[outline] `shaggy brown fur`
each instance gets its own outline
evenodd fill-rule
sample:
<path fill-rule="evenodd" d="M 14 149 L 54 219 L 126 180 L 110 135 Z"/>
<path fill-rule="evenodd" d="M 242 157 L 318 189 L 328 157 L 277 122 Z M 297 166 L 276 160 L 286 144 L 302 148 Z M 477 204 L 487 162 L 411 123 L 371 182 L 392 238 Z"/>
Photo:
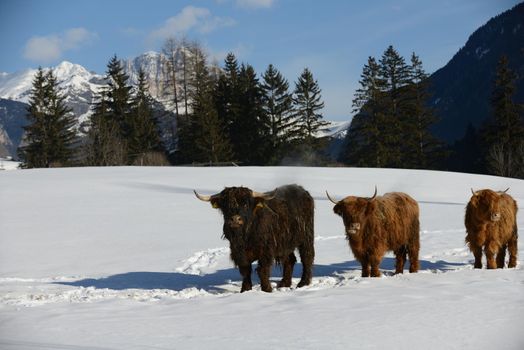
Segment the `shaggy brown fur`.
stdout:
<path fill-rule="evenodd" d="M 466 207 L 465 224 L 467 233 L 465 240 L 475 257 L 474 268 L 482 268 L 482 248 L 486 256 L 487 264 L 487 269 L 504 268 L 506 249 L 509 251 L 509 258 L 508 267 L 512 268 L 516 266 L 517 258 L 517 242 L 518 238 L 516 218 L 517 210 L 517 205 L 515 200 L 509 195 L 504 192 L 496 192 L 489 189 L 475 191 Z"/>
<path fill-rule="evenodd" d="M 243 278 L 241 292 L 251 290 L 252 286 L 251 277 L 251 263 L 258 259 L 257 272 L 259 276 L 262 290 L 270 293 L 272 289 L 269 279 L 271 267 L 274 261 L 283 265 L 283 277 L 277 287 L 290 287 L 294 264 L 297 260 L 293 250 L 298 249 L 303 267 L 302 277 L 297 287 L 309 285 L 312 277 L 312 268 L 314 257 L 314 201 L 308 192 L 298 185 L 288 185 L 277 188 L 261 197 L 255 197 L 250 189 L 243 187 L 230 187 L 215 195 L 210 198 L 211 204 L 222 211 L 224 217 L 223 236 L 230 242 L 231 258 L 238 268 Z"/>
<path fill-rule="evenodd" d="M 338 202 L 334 207 L 334 212 L 342 217 L 345 225 L 347 238 L 351 249 L 355 257 L 362 264 L 362 277 L 380 277 L 379 265 L 387 251 L 393 251 L 396 256 L 396 273 L 403 273 L 404 264 L 408 254 L 410 262 L 410 272 L 417 272 L 419 267 L 418 255 L 420 246 L 419 239 L 419 210 L 417 202 L 405 193 L 394 192 L 372 198 L 367 198 L 350 196 Z"/>

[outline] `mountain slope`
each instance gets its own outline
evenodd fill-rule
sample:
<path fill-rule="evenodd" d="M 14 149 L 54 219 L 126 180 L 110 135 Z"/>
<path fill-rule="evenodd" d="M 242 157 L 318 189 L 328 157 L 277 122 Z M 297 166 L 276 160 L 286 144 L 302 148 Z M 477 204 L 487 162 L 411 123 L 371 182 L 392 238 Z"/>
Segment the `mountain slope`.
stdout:
<path fill-rule="evenodd" d="M 520 3 L 513 8 L 493 18 L 473 33 L 465 44 L 445 66 L 431 75 L 432 97 L 431 104 L 436 110 L 437 114 L 441 119 L 434 129 L 436 135 L 450 143 L 462 137 L 465 133 L 468 123 L 478 127 L 491 114 L 490 97 L 493 89 L 497 63 L 502 54 L 508 56 L 511 68 L 517 73 L 519 77 L 516 83 L 517 93 L 514 100 L 524 102 L 524 3 Z"/>

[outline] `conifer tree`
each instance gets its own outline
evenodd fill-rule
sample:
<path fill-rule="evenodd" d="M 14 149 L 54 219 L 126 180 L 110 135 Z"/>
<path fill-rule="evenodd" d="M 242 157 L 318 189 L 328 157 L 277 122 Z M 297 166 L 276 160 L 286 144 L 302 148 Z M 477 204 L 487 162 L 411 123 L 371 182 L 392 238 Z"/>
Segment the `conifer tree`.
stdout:
<path fill-rule="evenodd" d="M 294 117 L 296 118 L 298 138 L 304 142 L 306 146 L 308 146 L 313 149 L 316 146 L 314 134 L 323 126 L 328 124 L 323 120 L 323 116 L 320 112 L 324 106 L 324 102 L 321 101 L 321 90 L 317 82 L 308 68 L 305 68 L 295 84 L 295 88 L 293 97 L 294 109 Z"/>
<path fill-rule="evenodd" d="M 385 165 L 387 160 L 387 149 L 383 135 L 385 134 L 385 105 L 384 98 L 385 82 L 383 78 L 380 74 L 380 66 L 373 57 L 368 57 L 368 61 L 364 66 L 359 83 L 360 87 L 356 91 L 352 104 L 353 112 L 357 113 L 354 117 L 346 137 L 345 148 L 342 160 L 352 165 L 372 167 L 381 167 Z"/>
<path fill-rule="evenodd" d="M 524 146 L 524 124 L 523 105 L 513 101 L 515 90 L 515 85 L 516 75 L 509 67 L 509 63 L 506 56 L 502 56 L 499 61 L 497 67 L 495 84 L 491 99 L 493 114 L 484 127 L 483 136 L 486 151 L 486 158 L 488 166 L 492 173 L 500 176 L 517 177 L 524 177 Z"/>
<path fill-rule="evenodd" d="M 405 101 L 404 108 L 401 112 L 403 115 L 402 136 L 402 163 L 405 168 L 413 168 L 428 169 L 436 166 L 438 162 L 443 156 L 443 144 L 431 134 L 430 129 L 437 121 L 434 111 L 428 106 L 429 94 L 428 90 L 429 86 L 429 75 L 425 73 L 420 58 L 414 53 L 412 53 L 411 60 L 411 64 L 408 68 L 408 81 L 406 86 L 401 92 L 406 96 Z"/>
<path fill-rule="evenodd" d="M 265 116 L 266 126 L 269 132 L 268 138 L 270 147 L 268 151 L 273 163 L 278 163 L 283 156 L 286 147 L 291 141 L 294 136 L 295 120 L 293 114 L 293 102 L 291 93 L 289 93 L 289 84 L 279 71 L 270 64 L 263 76 L 263 82 L 261 86 L 263 94 L 262 99 Z"/>
<path fill-rule="evenodd" d="M 262 106 L 262 91 L 253 66 L 242 64 L 238 76 L 237 87 L 238 99 L 236 104 L 233 104 L 233 113 L 234 117 L 230 133 L 231 140 L 235 155 L 243 164 L 260 165 L 265 164 L 267 155 L 267 137 L 269 133 L 266 127 L 267 123 L 264 122 L 264 112 Z"/>
<path fill-rule="evenodd" d="M 61 95 L 56 78 L 51 70 L 46 73 L 40 67 L 33 81 L 27 118 L 30 122 L 25 128 L 25 141 L 26 145 L 19 148 L 19 154 L 24 167 L 28 168 L 67 165 L 73 161 L 76 134 L 73 128 L 76 122 L 70 108 L 65 105 L 65 97 Z"/>
<path fill-rule="evenodd" d="M 120 134 L 120 127 L 111 112 L 107 89 L 102 89 L 95 97 L 96 100 L 91 107 L 93 112 L 90 118 L 88 137 L 88 141 L 86 147 L 86 164 L 92 166 L 114 166 L 126 164 L 127 159 L 127 144 Z"/>
<path fill-rule="evenodd" d="M 216 163 L 232 160 L 232 149 L 228 139 L 223 125 L 216 110 L 213 97 L 213 90 L 215 83 L 209 73 L 206 63 L 206 58 L 204 52 L 199 47 L 194 47 L 192 52 L 194 68 L 194 75 L 191 80 L 191 90 L 192 109 L 191 126 L 194 143 L 194 159 L 201 162 L 207 162 Z"/>
<path fill-rule="evenodd" d="M 106 78 L 108 82 L 108 88 L 107 92 L 108 102 L 108 106 L 113 117 L 119 125 L 121 137 L 124 139 L 128 139 L 131 131 L 130 120 L 131 96 L 131 91 L 132 87 L 128 84 L 129 77 L 125 74 L 123 66 L 115 54 L 110 60 L 107 66 L 107 73 Z"/>
<path fill-rule="evenodd" d="M 136 92 L 131 102 L 130 135 L 128 143 L 129 152 L 129 163 L 133 163 L 133 161 L 139 157 L 142 157 L 149 152 L 161 150 L 161 143 L 157 127 L 157 123 L 152 108 L 152 99 L 149 93 L 144 71 L 140 67 L 138 74 L 138 78 Z"/>
<path fill-rule="evenodd" d="M 405 167 L 402 162 L 404 135 L 403 129 L 405 128 L 408 122 L 406 109 L 407 97 L 404 87 L 409 83 L 409 68 L 402 56 L 390 45 L 383 54 L 380 61 L 380 74 L 381 78 L 384 82 L 384 131 L 382 134 L 387 150 L 387 158 L 384 165 L 391 167 Z"/>

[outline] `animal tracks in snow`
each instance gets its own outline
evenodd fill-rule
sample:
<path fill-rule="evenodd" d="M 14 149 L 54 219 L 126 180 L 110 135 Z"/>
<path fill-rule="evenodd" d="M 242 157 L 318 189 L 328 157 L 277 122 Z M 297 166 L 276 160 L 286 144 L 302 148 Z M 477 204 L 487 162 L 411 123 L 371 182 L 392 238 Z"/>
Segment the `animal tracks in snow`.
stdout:
<path fill-rule="evenodd" d="M 196 252 L 187 258 L 180 261 L 173 273 L 130 273 L 94 279 L 81 276 L 61 276 L 46 278 L 22 278 L 12 277 L 0 278 L 0 306 L 32 307 L 55 303 L 86 303 L 114 299 L 118 299 L 142 302 L 152 302 L 189 299 L 203 297 L 223 297 L 239 293 L 242 278 L 229 261 L 229 247 L 219 247 Z M 282 273 L 281 268 L 275 266 L 271 280 L 275 293 L 308 292 L 354 285 L 372 283 L 369 279 L 360 277 L 361 273 L 360 263 L 353 261 L 328 265 L 315 265 L 312 283 L 308 286 L 296 290 L 302 265 L 296 264 L 292 288 L 275 289 Z M 434 255 L 430 254 L 422 256 L 420 273 L 434 273 L 438 274 L 472 268 L 470 263 L 455 263 L 439 260 L 446 257 L 464 258 L 470 254 L 467 248 L 455 248 Z M 385 257 L 381 266 L 383 278 L 397 278 L 408 280 L 412 279 L 408 273 L 398 276 L 393 276 L 394 264 L 394 257 Z M 317 236 L 315 241 L 326 241 L 346 238 L 343 236 Z M 260 292 L 260 286 L 256 274 L 253 268 L 253 292 Z M 229 266 L 224 270 L 217 270 L 217 266 Z"/>

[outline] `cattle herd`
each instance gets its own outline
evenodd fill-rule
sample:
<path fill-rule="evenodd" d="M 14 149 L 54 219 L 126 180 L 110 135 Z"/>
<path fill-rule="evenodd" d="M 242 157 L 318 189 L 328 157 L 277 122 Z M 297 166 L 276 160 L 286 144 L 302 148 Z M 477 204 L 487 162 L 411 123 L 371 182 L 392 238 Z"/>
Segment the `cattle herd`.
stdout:
<path fill-rule="evenodd" d="M 283 276 L 277 287 L 290 287 L 296 258 L 294 252 L 298 250 L 303 268 L 301 279 L 297 287 L 311 284 L 314 255 L 314 200 L 306 190 L 298 185 L 285 185 L 263 194 L 244 187 L 228 187 L 219 193 L 208 196 L 194 193 L 200 200 L 210 202 L 213 208 L 220 209 L 224 217 L 223 236 L 230 243 L 230 256 L 243 278 L 241 292 L 252 290 L 251 263 L 258 261 L 257 271 L 263 292 L 271 292 L 272 288 L 269 280 L 271 268 L 275 262 L 283 267 Z M 327 198 L 334 203 L 333 212 L 342 217 L 348 242 L 354 256 L 362 264 L 362 277 L 380 277 L 379 267 L 386 251 L 393 251 L 396 257 L 396 273 L 402 273 L 406 259 L 409 258 L 409 272 L 417 272 L 419 268 L 420 230 L 418 203 L 411 197 L 403 192 L 392 192 L 377 197 L 377 188 L 371 197 L 349 196 L 341 200 L 335 200 L 326 192 Z M 516 220 L 517 206 L 516 201 L 504 191 L 485 190 L 472 191 L 472 196 L 466 207 L 465 223 L 466 229 L 466 241 L 475 259 L 474 268 L 482 268 L 482 250 L 485 254 L 488 269 L 503 268 L 507 249 L 509 253 L 508 268 L 516 267 L 517 258 L 517 224 Z"/>

